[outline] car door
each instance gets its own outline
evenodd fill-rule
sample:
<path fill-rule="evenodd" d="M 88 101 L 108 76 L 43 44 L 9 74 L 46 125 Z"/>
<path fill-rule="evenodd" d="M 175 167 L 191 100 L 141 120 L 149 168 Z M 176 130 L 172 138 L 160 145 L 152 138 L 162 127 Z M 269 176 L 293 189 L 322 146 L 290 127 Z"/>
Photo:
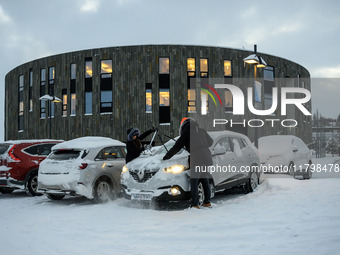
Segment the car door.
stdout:
<path fill-rule="evenodd" d="M 98 174 L 101 174 L 105 173 L 107 175 L 111 176 L 116 183 L 119 183 L 121 171 L 125 163 L 125 152 L 124 147 L 120 146 L 109 146 L 111 147 L 106 147 L 101 150 L 98 154 L 94 161 L 98 163 L 97 164 Z"/>
<path fill-rule="evenodd" d="M 238 179 L 243 178 L 246 174 L 247 173 L 240 168 L 243 168 L 249 164 L 249 156 L 247 155 L 246 146 L 243 142 L 239 137 L 230 137 L 232 148 L 233 152 L 235 153 L 236 157 L 234 161 L 234 165 L 237 170 L 238 171 L 234 172 L 233 178 Z"/>
<path fill-rule="evenodd" d="M 231 166 L 233 166 L 234 165 L 236 160 L 236 156 L 232 149 L 230 142 L 230 139 L 226 136 L 219 138 L 214 147 L 212 151 L 213 159 L 213 163 L 215 167 L 213 172 L 212 175 L 215 185 L 215 186 L 222 185 L 229 181 L 230 181 L 230 179 L 234 174 L 232 171 Z M 223 147 L 224 151 L 220 149 Z"/>

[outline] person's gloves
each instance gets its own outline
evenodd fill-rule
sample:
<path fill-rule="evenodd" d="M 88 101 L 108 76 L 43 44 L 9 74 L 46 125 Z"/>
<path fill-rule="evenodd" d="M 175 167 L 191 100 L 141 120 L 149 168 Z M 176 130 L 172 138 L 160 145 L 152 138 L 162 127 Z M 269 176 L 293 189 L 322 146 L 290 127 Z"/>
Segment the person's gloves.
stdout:
<path fill-rule="evenodd" d="M 145 144 L 144 146 L 144 150 L 151 150 L 152 146 L 149 144 Z"/>
<path fill-rule="evenodd" d="M 163 158 L 163 160 L 167 160 L 171 158 L 172 157 L 170 157 L 166 154 Z"/>

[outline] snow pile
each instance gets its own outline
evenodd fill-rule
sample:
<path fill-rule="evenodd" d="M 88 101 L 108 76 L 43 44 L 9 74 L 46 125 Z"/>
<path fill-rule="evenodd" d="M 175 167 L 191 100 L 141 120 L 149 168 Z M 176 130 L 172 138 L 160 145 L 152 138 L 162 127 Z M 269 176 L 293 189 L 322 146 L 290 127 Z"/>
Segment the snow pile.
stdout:
<path fill-rule="evenodd" d="M 308 180 L 297 180 L 285 175 L 267 175 L 266 181 L 254 192 L 246 195 L 237 190 L 217 195 L 212 201 L 213 209 L 179 209 L 175 208 L 164 210 L 146 209 L 140 205 L 136 206 L 130 201 L 120 199 L 104 204 L 94 204 L 86 199 L 72 197 L 59 201 L 51 201 L 44 197 L 27 197 L 22 191 L 11 194 L 0 194 L 0 223 L 1 227 L 0 244 L 2 254 L 41 255 L 49 254 L 53 255 L 62 254 L 82 255 L 93 254 L 145 254 L 149 255 L 170 254 L 258 254 L 262 255 L 285 254 L 338 254 L 340 247 L 340 205 L 338 201 L 340 196 L 340 178 L 319 178 Z M 326 160 L 315 159 L 315 163 L 334 163 L 334 158 Z"/>

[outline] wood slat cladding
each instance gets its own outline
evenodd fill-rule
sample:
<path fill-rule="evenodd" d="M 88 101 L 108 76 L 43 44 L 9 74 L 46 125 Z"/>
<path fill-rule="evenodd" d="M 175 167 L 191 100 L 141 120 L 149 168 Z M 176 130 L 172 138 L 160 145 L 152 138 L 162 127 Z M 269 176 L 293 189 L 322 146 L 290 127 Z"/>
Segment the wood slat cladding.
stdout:
<path fill-rule="evenodd" d="M 170 124 L 160 126 L 161 132 L 173 136 L 177 136 L 180 122 L 183 116 L 191 116 L 198 119 L 203 118 L 198 114 L 187 112 L 187 58 L 195 58 L 196 78 L 200 76 L 199 67 L 201 58 L 208 59 L 208 66 L 209 78 L 220 78 L 223 83 L 224 68 L 224 60 L 230 60 L 232 65 L 232 80 L 239 78 L 245 78 L 254 79 L 254 70 L 252 66 L 244 65 L 243 59 L 253 52 L 229 48 L 181 45 L 141 45 L 135 46 L 110 47 L 71 52 L 38 59 L 21 65 L 15 68 L 6 75 L 5 84 L 5 140 L 48 138 L 49 119 L 40 119 L 40 70 L 44 68 L 55 67 L 55 81 L 54 90 L 55 96 L 62 98 L 62 90 L 67 88 L 67 116 L 62 117 L 62 104 L 55 103 L 55 117 L 51 120 L 52 132 L 52 138 L 69 140 L 77 137 L 88 136 L 104 136 L 126 141 L 126 130 L 130 127 L 138 127 L 142 132 L 159 123 L 159 57 L 165 57 L 170 59 Z M 286 59 L 260 53 L 269 65 L 274 67 L 276 79 L 290 77 L 294 78 L 299 77 L 306 79 L 306 88 L 310 90 L 310 74 L 304 67 Z M 100 108 L 101 91 L 100 90 L 101 60 L 112 59 L 112 99 L 113 109 L 111 114 L 100 114 Z M 85 62 L 86 58 L 92 58 L 92 115 L 85 115 Z M 299 126 L 293 130 L 287 130 L 287 132 L 299 136 L 307 143 L 311 141 L 311 123 L 306 122 L 302 113 L 297 112 L 296 117 L 299 122 Z M 208 116 L 211 120 L 205 126 L 208 130 L 212 130 L 212 119 L 217 116 L 224 116 L 236 120 L 255 118 L 247 112 L 245 116 L 233 116 L 224 112 L 224 107 L 215 107 L 214 103 L 209 99 L 210 112 Z M 18 80 L 20 75 L 24 75 L 24 130 L 18 133 Z M 76 116 L 70 116 L 71 95 L 70 90 L 70 68 L 72 63 L 76 63 Z M 145 98 L 145 87 L 148 82 L 152 87 L 152 113 L 146 113 Z M 29 112 L 29 69 L 33 70 L 33 111 Z M 259 129 L 259 136 L 280 133 L 282 127 L 265 127 Z M 250 138 L 254 139 L 254 129 L 249 128 L 245 131 Z M 248 84 L 237 84 L 245 93 Z M 259 69 L 257 73 L 259 78 L 263 77 L 263 71 Z M 197 111 L 200 111 L 200 103 L 197 99 Z M 255 116 L 256 120 L 264 117 Z M 281 115 L 274 118 L 282 119 Z M 48 87 L 48 76 L 46 80 Z"/>

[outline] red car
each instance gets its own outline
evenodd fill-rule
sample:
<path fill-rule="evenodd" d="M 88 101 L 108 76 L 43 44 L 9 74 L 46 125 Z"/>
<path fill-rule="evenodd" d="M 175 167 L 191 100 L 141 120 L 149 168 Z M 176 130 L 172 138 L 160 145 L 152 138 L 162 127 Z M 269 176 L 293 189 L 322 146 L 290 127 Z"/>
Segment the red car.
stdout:
<path fill-rule="evenodd" d="M 0 143 L 0 193 L 10 193 L 17 189 L 22 189 L 26 190 L 27 194 L 34 196 L 40 195 L 37 191 L 37 178 L 39 165 L 50 153 L 53 146 L 63 141 L 57 140 L 23 140 L 19 141 L 7 141 L 3 143 Z"/>

